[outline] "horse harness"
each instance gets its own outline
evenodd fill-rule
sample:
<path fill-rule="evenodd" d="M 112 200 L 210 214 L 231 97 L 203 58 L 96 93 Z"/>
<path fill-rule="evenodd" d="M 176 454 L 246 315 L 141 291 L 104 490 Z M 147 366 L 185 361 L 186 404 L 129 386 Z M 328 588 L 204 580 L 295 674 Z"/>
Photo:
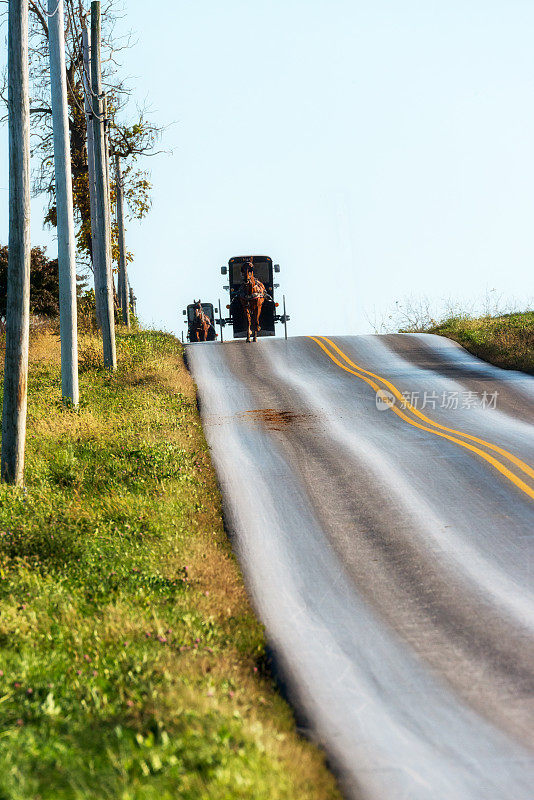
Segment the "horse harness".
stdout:
<path fill-rule="evenodd" d="M 254 287 L 252 293 L 248 293 L 246 289 L 250 284 L 250 282 L 242 284 L 235 296 L 241 298 L 248 300 L 251 299 L 267 299 L 272 301 L 272 297 L 266 292 L 265 287 L 262 282 L 253 277 L 252 279 Z"/>
<path fill-rule="evenodd" d="M 193 320 L 193 324 L 201 324 L 205 322 L 211 326 L 211 322 L 209 317 L 207 316 L 202 308 L 196 308 L 196 312 L 195 316 Z"/>

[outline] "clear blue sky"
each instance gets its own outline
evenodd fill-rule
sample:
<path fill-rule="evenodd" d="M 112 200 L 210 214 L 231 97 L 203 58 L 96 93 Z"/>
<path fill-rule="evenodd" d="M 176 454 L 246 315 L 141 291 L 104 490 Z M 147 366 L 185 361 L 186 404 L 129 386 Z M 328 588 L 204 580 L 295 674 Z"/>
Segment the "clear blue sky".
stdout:
<path fill-rule="evenodd" d="M 128 0 L 125 27 L 133 28 L 139 40 L 135 50 L 125 55 L 125 71 L 134 76 L 138 99 L 149 98 L 159 122 L 176 122 L 165 139 L 175 152 L 151 161 L 154 206 L 144 223 L 129 225 L 128 242 L 136 257 L 130 276 L 144 321 L 181 331 L 181 309 L 195 296 L 207 301 L 226 300 L 220 268 L 232 255 L 254 253 L 270 254 L 282 267 L 280 279 L 292 316 L 291 333 L 357 333 L 371 330 L 365 316 L 381 315 L 405 296 L 429 295 L 438 306 L 441 298 L 480 299 L 488 288 L 524 303 L 533 297 L 534 229 L 534 5 L 528 0 L 367 0 L 231 0 L 221 1 L 161 0 L 155 3 Z M 32 226 L 34 244 L 52 241 L 42 230 L 38 203 Z M 7 239 L 6 192 L 0 190 L 0 242 Z M 7 187 L 7 156 L 3 131 L 0 187 Z"/>

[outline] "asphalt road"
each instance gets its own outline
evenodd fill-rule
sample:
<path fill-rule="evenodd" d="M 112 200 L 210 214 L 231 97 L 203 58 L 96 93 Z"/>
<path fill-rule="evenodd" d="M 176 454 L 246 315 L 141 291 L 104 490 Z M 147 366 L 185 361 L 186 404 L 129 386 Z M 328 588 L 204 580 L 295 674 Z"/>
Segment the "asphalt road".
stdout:
<path fill-rule="evenodd" d="M 390 800 L 534 800 L 534 378 L 488 366 L 446 339 L 427 335 L 333 337 L 190 345 L 186 354 L 198 388 L 203 424 L 223 493 L 228 523 L 253 601 L 264 624 L 294 703 L 305 715 L 310 734 L 326 748 L 348 798 Z"/>

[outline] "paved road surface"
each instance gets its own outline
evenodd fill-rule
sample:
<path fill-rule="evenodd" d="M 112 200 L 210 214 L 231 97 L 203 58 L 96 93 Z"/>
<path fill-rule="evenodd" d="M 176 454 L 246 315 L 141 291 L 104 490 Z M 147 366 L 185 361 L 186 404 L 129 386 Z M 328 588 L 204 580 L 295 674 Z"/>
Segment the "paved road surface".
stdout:
<path fill-rule="evenodd" d="M 203 421 L 224 496 L 230 526 L 252 598 L 266 628 L 295 703 L 304 710 L 311 734 L 326 747 L 348 797 L 374 800 L 534 800 L 534 378 L 485 365 L 448 340 L 430 335 L 335 337 L 191 345 L 186 352 L 198 388 Z"/>

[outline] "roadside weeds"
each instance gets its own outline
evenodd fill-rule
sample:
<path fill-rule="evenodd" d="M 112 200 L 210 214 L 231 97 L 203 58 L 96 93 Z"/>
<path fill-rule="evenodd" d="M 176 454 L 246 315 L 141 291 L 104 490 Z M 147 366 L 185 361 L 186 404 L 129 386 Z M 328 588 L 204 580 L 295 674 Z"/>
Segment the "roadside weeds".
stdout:
<path fill-rule="evenodd" d="M 59 341 L 49 330 L 31 340 L 26 489 L 0 488 L 0 798 L 55 800 L 90 797 L 129 800 L 222 798 L 333 800 L 341 796 L 319 750 L 297 735 L 291 710 L 278 694 L 266 665 L 264 634 L 249 605 L 236 561 L 224 532 L 219 493 L 197 413 L 194 386 L 182 360 L 182 347 L 173 336 L 155 332 L 121 333 L 118 338 L 119 370 L 114 376 L 103 369 L 98 341 L 87 333 L 80 337 L 80 375 L 82 402 L 77 410 L 63 408 L 59 390 Z"/>

